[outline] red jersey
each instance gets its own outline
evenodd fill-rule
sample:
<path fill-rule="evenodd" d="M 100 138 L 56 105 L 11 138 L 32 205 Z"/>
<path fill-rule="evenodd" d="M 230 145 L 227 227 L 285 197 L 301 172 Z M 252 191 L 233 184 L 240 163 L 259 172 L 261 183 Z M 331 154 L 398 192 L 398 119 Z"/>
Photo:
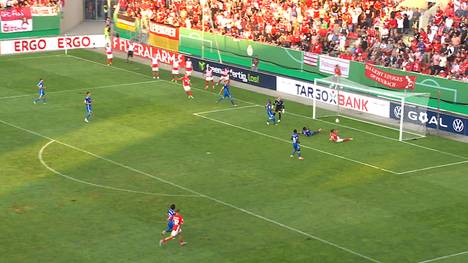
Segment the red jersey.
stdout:
<path fill-rule="evenodd" d="M 190 86 L 190 78 L 188 76 L 184 76 L 182 80 L 183 82 L 183 86 Z"/>
<path fill-rule="evenodd" d="M 182 224 L 183 226 L 184 221 L 182 216 L 178 213 L 175 213 L 173 217 L 173 223 L 174 223 L 173 227 L 173 231 L 178 231 L 180 228 Z"/>
<path fill-rule="evenodd" d="M 159 62 L 157 58 L 155 57 L 154 56 L 151 60 L 151 64 L 152 68 L 158 68 L 159 66 Z"/>
<path fill-rule="evenodd" d="M 336 142 L 339 138 L 339 136 L 335 133 L 331 132 L 330 135 L 330 140 Z"/>
<path fill-rule="evenodd" d="M 108 55 L 112 55 L 112 48 L 111 47 L 107 47 L 106 50 L 106 54 Z"/>
<path fill-rule="evenodd" d="M 339 67 L 335 67 L 335 75 L 337 76 L 341 76 L 341 69 Z"/>
<path fill-rule="evenodd" d="M 174 61 L 172 67 L 173 70 L 179 70 L 179 62 L 175 60 Z"/>

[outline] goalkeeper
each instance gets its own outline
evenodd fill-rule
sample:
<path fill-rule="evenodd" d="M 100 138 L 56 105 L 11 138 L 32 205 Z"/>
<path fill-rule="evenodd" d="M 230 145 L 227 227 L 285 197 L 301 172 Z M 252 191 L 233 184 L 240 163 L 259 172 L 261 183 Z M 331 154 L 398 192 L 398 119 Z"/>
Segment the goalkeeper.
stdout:
<path fill-rule="evenodd" d="M 283 115 L 285 111 L 284 102 L 279 96 L 274 102 L 275 109 L 275 113 L 279 114 L 278 115 L 278 122 L 281 122 L 282 117 L 282 113 Z"/>

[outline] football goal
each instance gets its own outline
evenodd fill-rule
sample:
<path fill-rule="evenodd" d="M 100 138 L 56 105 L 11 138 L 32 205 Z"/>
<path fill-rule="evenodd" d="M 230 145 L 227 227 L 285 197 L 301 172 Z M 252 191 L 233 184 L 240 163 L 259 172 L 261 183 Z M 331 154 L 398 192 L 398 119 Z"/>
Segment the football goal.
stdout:
<path fill-rule="evenodd" d="M 427 133 L 427 107 L 430 94 L 428 93 L 398 92 L 369 87 L 349 80 L 344 78 L 338 79 L 332 76 L 327 78 L 319 79 L 314 79 L 313 112 L 313 118 L 339 122 L 340 118 L 346 118 L 368 123 L 394 130 L 392 136 L 400 141 L 409 140 L 425 137 Z"/>

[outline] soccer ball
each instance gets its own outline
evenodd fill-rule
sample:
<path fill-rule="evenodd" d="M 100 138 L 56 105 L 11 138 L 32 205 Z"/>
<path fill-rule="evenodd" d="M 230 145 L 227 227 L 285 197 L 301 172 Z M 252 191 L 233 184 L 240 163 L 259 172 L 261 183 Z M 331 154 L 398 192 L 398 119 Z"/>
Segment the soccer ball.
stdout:
<path fill-rule="evenodd" d="M 338 123 L 340 122 L 339 118 L 336 118 L 335 122 Z"/>

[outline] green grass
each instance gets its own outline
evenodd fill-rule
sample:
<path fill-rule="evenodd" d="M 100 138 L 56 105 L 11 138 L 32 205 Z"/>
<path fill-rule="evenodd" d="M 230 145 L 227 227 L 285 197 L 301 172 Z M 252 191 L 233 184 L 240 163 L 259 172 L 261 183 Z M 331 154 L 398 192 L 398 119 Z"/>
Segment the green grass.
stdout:
<path fill-rule="evenodd" d="M 468 189 L 467 163 L 423 170 L 430 167 L 466 161 L 468 157 L 466 144 L 432 136 L 409 143 L 395 142 L 395 131 L 347 119 L 340 121 L 341 134 L 354 137 L 355 141 L 344 144 L 331 144 L 325 133 L 309 138 L 302 138 L 304 161 L 289 158 L 291 129 L 305 126 L 327 130 L 337 127 L 334 123 L 310 120 L 311 107 L 286 101 L 287 113 L 279 126 L 266 126 L 263 106 L 266 96 L 235 88 L 231 91 L 239 101 L 239 107 L 234 109 L 229 102 L 216 104 L 216 95 L 201 91 L 202 81 L 193 79 L 195 100 L 188 100 L 180 86 L 164 80 L 152 81 L 148 65 L 127 64 L 117 58 L 113 68 L 102 65 L 103 56 L 90 51 L 74 51 L 71 56 L 50 53 L 0 58 L 0 72 L 2 76 L 0 106 L 0 199 L 0 262 L 329 262 L 418 262 L 468 250 Z M 181 249 L 175 241 L 160 249 L 158 243 L 164 224 L 166 206 L 176 202 L 185 218 L 184 235 L 189 244 Z M 31 103 L 35 93 L 34 83 L 41 77 L 46 80 L 49 102 L 44 105 Z M 83 96 L 86 89 L 93 92 L 95 116 L 91 123 L 84 124 Z M 460 254 L 439 262 L 468 262 L 468 254 Z M 170 79 L 164 71 L 161 79 Z M 56 141 L 43 148 L 52 139 Z"/>

